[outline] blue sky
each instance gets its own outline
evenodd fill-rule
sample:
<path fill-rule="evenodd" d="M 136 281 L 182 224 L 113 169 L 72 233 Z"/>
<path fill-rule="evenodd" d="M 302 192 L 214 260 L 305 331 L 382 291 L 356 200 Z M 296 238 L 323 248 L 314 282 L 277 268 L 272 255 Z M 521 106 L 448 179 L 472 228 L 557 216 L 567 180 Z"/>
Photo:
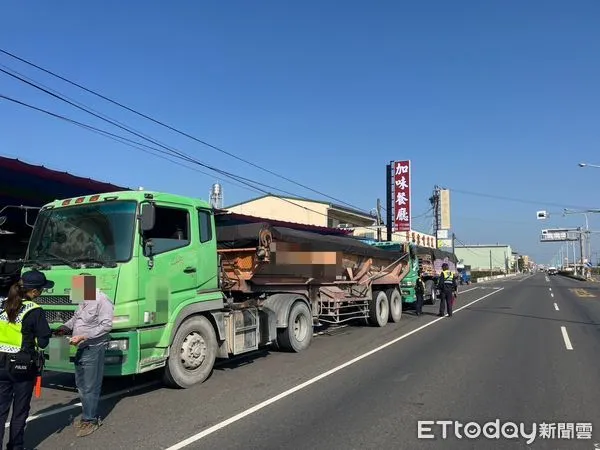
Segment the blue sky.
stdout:
<path fill-rule="evenodd" d="M 579 169 L 577 162 L 600 163 L 600 57 L 600 4 L 596 1 L 412 2 L 254 1 L 150 2 L 132 1 L 124 2 L 38 2 L 35 6 L 13 1 L 4 5 L 0 40 L 2 47 L 262 166 L 367 210 L 385 196 L 384 164 L 393 159 L 413 160 L 413 215 L 425 214 L 434 184 L 452 188 L 452 227 L 461 241 L 468 243 L 506 243 L 544 263 L 558 250 L 556 245 L 537 242 L 540 228 L 582 225 L 583 217 L 556 215 L 546 224 L 534 219 L 538 208 L 560 213 L 563 206 L 600 207 L 599 189 L 600 169 Z M 73 126 L 5 102 L 0 102 L 0 153 L 114 183 L 206 197 L 212 182 L 222 181 L 227 204 L 259 195 L 216 175 L 207 176 L 148 155 Z M 210 164 L 309 198 L 317 195 L 161 128 L 1 55 L 0 63 Z M 110 126 L 0 73 L 0 93 L 106 129 Z M 427 232 L 429 221 L 420 217 L 413 225 Z M 600 217 L 590 216 L 590 227 L 600 230 Z M 497 199 L 507 196 L 522 202 Z"/>

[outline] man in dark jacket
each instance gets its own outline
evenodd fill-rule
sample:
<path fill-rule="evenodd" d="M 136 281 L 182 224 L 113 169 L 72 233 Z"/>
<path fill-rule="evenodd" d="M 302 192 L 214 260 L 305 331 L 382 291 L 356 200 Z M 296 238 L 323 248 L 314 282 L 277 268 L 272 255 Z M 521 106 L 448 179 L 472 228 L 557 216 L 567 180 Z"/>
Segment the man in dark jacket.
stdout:
<path fill-rule="evenodd" d="M 415 287 L 416 305 L 415 304 L 416 310 L 416 315 L 421 317 L 422 313 L 422 309 L 424 301 L 424 297 L 425 287 L 424 283 L 422 279 L 422 273 L 420 269 L 418 272 L 418 277 L 416 281 Z"/>

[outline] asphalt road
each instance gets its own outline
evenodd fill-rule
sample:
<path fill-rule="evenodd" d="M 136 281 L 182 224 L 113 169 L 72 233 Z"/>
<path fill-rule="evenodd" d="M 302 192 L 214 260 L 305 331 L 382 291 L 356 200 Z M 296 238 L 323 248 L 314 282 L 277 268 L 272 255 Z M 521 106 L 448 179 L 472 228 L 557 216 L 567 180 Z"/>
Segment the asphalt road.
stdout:
<path fill-rule="evenodd" d="M 576 423 L 589 423 L 600 428 L 600 390 L 596 387 L 600 372 L 600 285 L 539 274 L 467 286 L 460 293 L 453 318 L 436 318 L 437 306 L 424 308 L 428 314 L 419 318 L 406 311 L 400 323 L 381 328 L 347 327 L 315 338 L 310 349 L 300 354 L 262 352 L 219 366 L 204 384 L 187 390 L 171 390 L 161 387 L 151 374 L 136 379 L 106 380 L 102 408 L 104 426 L 90 437 L 79 439 L 68 422 L 80 413 L 71 375 L 48 376 L 42 399 L 34 400 L 26 438 L 28 448 L 49 449 L 179 449 L 246 449 L 461 448 L 545 448 L 592 449 L 600 440 L 600 430 L 593 428 L 591 439 L 577 439 Z M 537 424 L 536 440 L 528 447 L 525 436 L 512 439 L 476 439 L 456 438 L 453 426 L 444 440 L 441 425 L 420 429 L 434 439 L 418 438 L 418 422 L 449 420 L 482 425 L 495 420 L 523 424 L 526 434 Z M 540 423 L 556 423 L 554 433 L 573 424 L 573 439 L 542 439 Z"/>

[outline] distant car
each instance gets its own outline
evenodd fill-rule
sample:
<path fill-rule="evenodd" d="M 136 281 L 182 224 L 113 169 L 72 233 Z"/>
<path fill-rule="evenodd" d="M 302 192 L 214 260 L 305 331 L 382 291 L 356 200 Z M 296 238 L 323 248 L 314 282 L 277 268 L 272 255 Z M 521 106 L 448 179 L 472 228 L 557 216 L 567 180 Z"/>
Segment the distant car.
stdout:
<path fill-rule="evenodd" d="M 551 266 L 548 270 L 548 275 L 556 275 L 558 272 L 556 268 L 552 267 Z"/>

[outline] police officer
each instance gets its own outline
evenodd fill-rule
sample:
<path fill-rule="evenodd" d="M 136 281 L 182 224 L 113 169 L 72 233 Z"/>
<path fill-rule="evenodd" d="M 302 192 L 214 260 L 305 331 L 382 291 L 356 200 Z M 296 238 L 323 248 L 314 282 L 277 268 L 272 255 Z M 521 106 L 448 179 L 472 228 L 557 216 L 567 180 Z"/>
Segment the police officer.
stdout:
<path fill-rule="evenodd" d="M 416 305 L 415 304 L 416 310 L 416 315 L 421 317 L 422 313 L 422 309 L 424 301 L 424 296 L 425 288 L 424 283 L 422 279 L 422 273 L 420 269 L 418 271 L 418 277 L 416 281 L 415 287 Z"/>
<path fill-rule="evenodd" d="M 6 420 L 12 404 L 12 416 L 10 424 L 10 434 L 7 449 L 24 449 L 24 433 L 37 372 L 39 368 L 37 349 L 46 347 L 52 334 L 42 309 L 33 300 L 40 296 L 43 290 L 53 287 L 54 283 L 46 279 L 43 273 L 36 271 L 24 272 L 18 282 L 11 286 L 8 296 L 0 307 L 0 446 L 3 441 Z M 19 368 L 15 367 L 14 360 L 18 361 Z M 23 368 L 28 368 L 23 374 Z"/>
<path fill-rule="evenodd" d="M 443 317 L 444 315 L 444 306 L 447 306 L 448 316 L 451 317 L 452 315 L 452 307 L 453 293 L 456 286 L 456 282 L 452 272 L 448 270 L 448 264 L 444 263 L 442 266 L 442 272 L 440 277 L 438 286 L 440 290 L 441 295 L 440 302 L 440 307 L 438 316 Z"/>

